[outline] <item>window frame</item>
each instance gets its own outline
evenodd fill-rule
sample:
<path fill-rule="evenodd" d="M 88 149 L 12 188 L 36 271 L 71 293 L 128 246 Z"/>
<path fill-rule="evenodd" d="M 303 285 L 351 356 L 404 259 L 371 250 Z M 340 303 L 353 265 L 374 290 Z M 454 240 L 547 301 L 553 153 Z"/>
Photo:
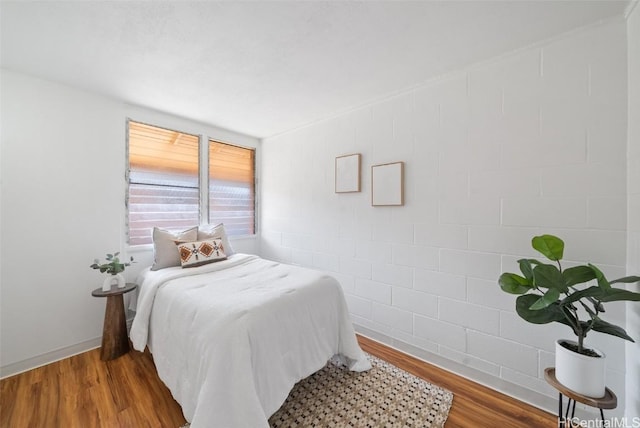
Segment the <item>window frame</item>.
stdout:
<path fill-rule="evenodd" d="M 226 144 L 253 151 L 253 187 L 254 191 L 253 206 L 253 234 L 239 235 L 229 238 L 236 239 L 256 238 L 258 231 L 258 213 L 259 207 L 258 184 L 258 145 L 254 146 L 231 142 L 226 138 L 222 138 L 209 132 L 197 132 L 189 130 L 190 126 L 175 126 L 159 124 L 166 121 L 158 120 L 153 123 L 146 120 L 139 120 L 132 117 L 125 117 L 125 197 L 124 201 L 125 215 L 124 223 L 125 245 L 132 250 L 152 247 L 153 243 L 141 244 L 130 244 L 129 220 L 130 176 L 130 123 L 134 122 L 171 131 L 192 135 L 198 137 L 198 213 L 199 225 L 208 224 L 210 215 L 209 186 L 209 141 Z"/>

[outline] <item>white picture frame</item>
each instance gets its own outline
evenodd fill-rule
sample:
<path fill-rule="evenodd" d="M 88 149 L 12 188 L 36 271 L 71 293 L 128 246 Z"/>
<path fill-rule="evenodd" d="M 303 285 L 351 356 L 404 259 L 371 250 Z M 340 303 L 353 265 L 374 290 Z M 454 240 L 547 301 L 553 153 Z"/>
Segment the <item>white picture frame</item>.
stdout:
<path fill-rule="evenodd" d="M 402 206 L 404 203 L 404 162 L 385 163 L 371 166 L 371 206 Z"/>
<path fill-rule="evenodd" d="M 345 193 L 360 192 L 360 184 L 361 154 L 350 154 L 336 157 L 335 162 L 335 193 Z"/>

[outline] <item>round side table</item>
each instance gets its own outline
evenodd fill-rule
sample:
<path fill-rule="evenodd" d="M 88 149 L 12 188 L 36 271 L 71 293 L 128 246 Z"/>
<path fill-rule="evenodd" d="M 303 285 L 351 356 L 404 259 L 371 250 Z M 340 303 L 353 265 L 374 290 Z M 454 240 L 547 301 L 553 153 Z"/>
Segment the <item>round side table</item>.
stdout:
<path fill-rule="evenodd" d="M 558 422 L 558 427 L 568 427 L 567 422 L 575 417 L 576 402 L 600 409 L 601 420 L 604 422 L 604 414 L 603 409 L 615 409 L 617 406 L 617 397 L 609 388 L 605 388 L 605 395 L 600 398 L 591 397 L 580 394 L 569 389 L 560 383 L 557 379 L 555 373 L 555 367 L 545 368 L 545 380 L 553 387 L 559 391 Z M 568 398 L 567 407 L 563 417 L 563 395 Z M 571 418 L 569 415 L 571 406 Z"/>
<path fill-rule="evenodd" d="M 134 283 L 126 283 L 125 288 L 118 288 L 113 285 L 110 291 L 103 291 L 101 287 L 94 290 L 90 293 L 95 297 L 106 297 L 107 299 L 103 329 L 101 352 L 101 360 L 106 361 L 115 359 L 129 352 L 130 348 L 127 332 L 123 295 L 128 292 L 133 291 L 138 285 Z"/>

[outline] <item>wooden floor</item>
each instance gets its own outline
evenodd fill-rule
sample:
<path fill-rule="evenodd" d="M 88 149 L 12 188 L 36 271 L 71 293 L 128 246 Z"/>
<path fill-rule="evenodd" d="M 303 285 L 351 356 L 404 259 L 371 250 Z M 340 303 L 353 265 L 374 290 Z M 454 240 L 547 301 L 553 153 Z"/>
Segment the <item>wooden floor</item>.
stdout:
<path fill-rule="evenodd" d="M 0 428 L 27 428 L 154 427 L 178 428 L 185 423 L 180 406 L 174 401 L 170 393 L 158 377 L 150 354 L 133 351 L 115 360 L 107 362 L 100 361 L 100 351 L 96 349 L 0 381 Z M 446 424 L 447 428 L 517 427 L 528 428 L 556 426 L 556 418 L 552 415 L 394 350 L 364 337 L 358 337 L 363 350 L 444 388 L 454 392 L 453 406 Z"/>

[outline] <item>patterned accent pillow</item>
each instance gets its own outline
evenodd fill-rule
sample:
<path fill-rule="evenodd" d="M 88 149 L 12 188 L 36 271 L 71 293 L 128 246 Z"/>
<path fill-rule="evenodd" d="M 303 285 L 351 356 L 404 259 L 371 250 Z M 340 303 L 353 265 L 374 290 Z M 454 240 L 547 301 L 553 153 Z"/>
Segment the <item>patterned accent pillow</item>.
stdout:
<path fill-rule="evenodd" d="M 182 268 L 194 267 L 227 259 L 221 239 L 214 239 L 212 240 L 189 242 L 176 242 Z"/>

